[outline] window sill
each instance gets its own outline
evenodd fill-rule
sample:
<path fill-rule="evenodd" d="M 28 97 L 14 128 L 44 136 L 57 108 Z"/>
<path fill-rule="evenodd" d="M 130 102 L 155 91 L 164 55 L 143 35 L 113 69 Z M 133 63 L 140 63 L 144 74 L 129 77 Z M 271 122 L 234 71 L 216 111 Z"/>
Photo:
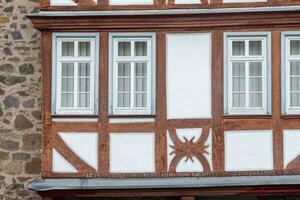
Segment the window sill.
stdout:
<path fill-rule="evenodd" d="M 109 115 L 108 117 L 113 119 L 114 118 L 154 118 L 157 116 L 155 115 Z"/>
<path fill-rule="evenodd" d="M 226 119 L 258 119 L 256 118 L 263 119 L 271 119 L 272 117 L 272 115 L 270 114 L 251 114 L 253 115 L 247 114 L 248 115 L 244 114 L 246 115 L 224 115 L 223 118 Z"/>
<path fill-rule="evenodd" d="M 282 119 L 300 119 L 300 113 L 298 114 L 282 114 L 282 117 L 281 115 Z"/>
<path fill-rule="evenodd" d="M 56 115 L 51 115 L 52 118 L 98 118 L 98 115 L 90 115 L 74 114 L 66 114 L 62 115 L 58 114 L 54 114 Z"/>

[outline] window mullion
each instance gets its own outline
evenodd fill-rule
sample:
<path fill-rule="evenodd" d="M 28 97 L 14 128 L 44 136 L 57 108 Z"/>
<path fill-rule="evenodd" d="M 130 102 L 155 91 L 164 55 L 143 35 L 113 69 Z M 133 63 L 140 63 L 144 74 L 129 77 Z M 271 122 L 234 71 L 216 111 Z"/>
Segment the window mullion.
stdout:
<path fill-rule="evenodd" d="M 78 75 L 78 62 L 75 62 L 74 65 L 74 108 L 78 108 L 79 107 L 78 104 L 78 82 L 79 84 Z"/>
<path fill-rule="evenodd" d="M 134 98 L 135 90 L 134 92 L 135 77 L 134 78 L 135 72 L 134 67 L 135 63 L 133 62 L 131 62 L 131 72 L 130 76 L 131 78 L 130 83 L 131 81 L 130 88 L 130 107 L 133 108 L 134 108 L 135 99 Z"/>
<path fill-rule="evenodd" d="M 249 75 L 249 69 L 250 71 L 249 66 L 249 62 L 245 62 L 245 68 L 246 66 L 245 73 L 245 79 L 246 83 L 245 88 L 246 89 L 245 93 L 246 107 L 249 108 L 249 100 L 250 102 L 249 95 L 250 97 L 249 92 L 249 80 L 250 82 Z"/>
<path fill-rule="evenodd" d="M 249 40 L 245 40 L 245 56 L 248 57 L 249 57 Z"/>

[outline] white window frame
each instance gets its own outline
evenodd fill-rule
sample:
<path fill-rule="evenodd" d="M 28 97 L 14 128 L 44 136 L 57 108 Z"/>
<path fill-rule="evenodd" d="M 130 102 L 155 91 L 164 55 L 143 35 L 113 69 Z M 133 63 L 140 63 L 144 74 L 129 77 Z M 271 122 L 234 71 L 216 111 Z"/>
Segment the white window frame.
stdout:
<path fill-rule="evenodd" d="M 110 36 L 110 73 L 110 106 L 109 115 L 153 115 L 155 112 L 155 33 L 111 33 Z M 117 75 L 118 66 L 118 62 L 131 62 L 131 81 L 130 88 L 131 86 L 130 108 L 117 107 L 117 80 L 118 74 Z M 135 108 L 133 98 L 134 100 L 134 72 L 134 62 L 139 62 L 137 61 L 147 62 L 147 106 L 144 108 Z M 147 41 L 147 51 L 148 55 L 145 57 L 138 57 L 134 58 L 133 44 L 137 41 Z M 127 56 L 118 57 L 118 42 L 127 42 L 131 42 L 131 56 L 125 57 Z"/>
<path fill-rule="evenodd" d="M 98 65 L 99 37 L 99 33 L 53 33 L 52 38 L 52 64 L 53 62 L 52 71 L 52 113 L 56 115 L 92 115 L 97 114 L 98 110 L 97 108 L 98 102 Z M 61 66 L 62 62 L 67 62 L 69 61 L 74 63 L 74 108 L 62 107 L 61 104 Z M 86 108 L 78 107 L 77 105 L 78 99 L 78 62 L 84 62 L 86 61 L 90 63 L 90 107 Z M 61 50 L 62 42 L 69 42 L 67 41 L 74 42 L 74 50 L 75 52 L 74 57 L 61 57 Z M 78 42 L 91 42 L 91 48 L 90 57 L 82 57 L 78 56 Z"/>
<path fill-rule="evenodd" d="M 260 115 L 271 114 L 271 54 L 271 34 L 268 32 L 245 32 L 239 33 L 233 32 L 235 33 L 224 33 L 224 111 L 225 115 Z M 232 61 L 237 61 L 245 62 L 245 73 L 246 83 L 245 88 L 246 98 L 245 96 L 246 103 L 246 107 L 242 108 L 236 108 L 232 107 Z M 249 86 L 249 78 L 248 71 L 250 61 L 262 61 L 263 69 L 262 74 L 263 78 L 262 87 L 262 107 L 249 107 Z M 261 39 L 262 43 L 262 56 L 249 56 L 249 41 L 256 41 Z M 232 41 L 245 41 L 245 56 L 232 56 Z"/>
<path fill-rule="evenodd" d="M 281 42 L 282 44 L 282 53 L 281 51 L 282 59 L 281 58 L 282 65 L 281 63 L 282 67 L 281 66 L 282 72 L 281 80 L 282 86 L 281 85 L 282 91 L 282 114 L 285 115 L 299 115 L 300 113 L 300 107 L 291 107 L 290 104 L 290 67 L 289 62 L 293 60 L 299 60 L 300 62 L 300 56 L 294 55 L 296 56 L 290 55 L 290 41 L 293 40 L 300 40 L 300 32 L 298 31 L 291 31 L 289 32 L 282 32 Z"/>

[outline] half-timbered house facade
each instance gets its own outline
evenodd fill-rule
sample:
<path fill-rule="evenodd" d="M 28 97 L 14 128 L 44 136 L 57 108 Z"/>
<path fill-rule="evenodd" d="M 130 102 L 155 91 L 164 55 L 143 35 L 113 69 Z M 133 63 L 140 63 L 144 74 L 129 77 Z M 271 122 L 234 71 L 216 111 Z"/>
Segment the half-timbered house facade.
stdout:
<path fill-rule="evenodd" d="M 28 15 L 36 28 L 42 32 L 42 94 L 43 128 L 42 169 L 41 179 L 29 184 L 29 189 L 36 190 L 46 199 L 61 197 L 169 196 L 193 197 L 198 196 L 258 196 L 262 200 L 264 195 L 277 194 L 294 194 L 300 192 L 300 25 L 300 1 L 294 0 L 40 0 L 40 13 Z"/>

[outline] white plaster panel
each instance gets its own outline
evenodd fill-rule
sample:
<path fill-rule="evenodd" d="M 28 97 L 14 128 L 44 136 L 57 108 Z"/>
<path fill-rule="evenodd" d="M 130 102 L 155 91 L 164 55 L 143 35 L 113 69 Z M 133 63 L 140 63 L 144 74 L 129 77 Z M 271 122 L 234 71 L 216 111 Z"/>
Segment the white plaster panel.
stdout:
<path fill-rule="evenodd" d="M 98 133 L 59 133 L 62 139 L 69 148 L 84 161 L 89 165 L 95 169 L 97 170 L 98 168 Z"/>
<path fill-rule="evenodd" d="M 211 118 L 211 48 L 211 38 L 209 33 L 189 34 L 168 34 L 167 37 L 167 114 L 169 119 L 192 118 Z"/>
<path fill-rule="evenodd" d="M 50 0 L 50 5 L 53 6 L 75 6 L 77 5 L 74 1 L 70 0 Z"/>
<path fill-rule="evenodd" d="M 151 172 L 155 172 L 155 140 L 154 133 L 110 133 L 110 171 L 113 173 L 136 173 Z"/>
<path fill-rule="evenodd" d="M 195 157 L 193 157 L 193 161 L 189 160 L 185 157 L 177 164 L 176 170 L 178 172 L 203 172 L 203 168 L 199 160 Z M 176 129 L 176 133 L 178 138 L 183 142 L 185 141 L 184 139 L 185 137 L 187 140 L 191 140 L 194 136 L 193 142 L 197 142 L 201 136 L 202 134 L 202 128 L 193 128 L 191 129 Z M 204 143 L 209 147 L 205 150 L 209 153 L 204 155 L 212 168 L 212 135 L 211 130 L 210 128 L 209 136 L 206 142 Z M 168 130 L 167 139 L 167 149 L 168 157 L 167 155 L 168 165 L 168 170 L 171 162 L 175 155 L 170 153 L 174 152 L 173 151 L 173 149 L 174 148 L 170 147 L 174 145 L 173 141 L 172 141 Z"/>
<path fill-rule="evenodd" d="M 285 167 L 292 161 L 297 157 L 300 155 L 300 130 L 285 130 L 283 131 L 284 137 L 284 167 Z"/>
<path fill-rule="evenodd" d="M 231 131 L 225 132 L 225 171 L 238 171 L 261 170 L 273 170 L 273 153 L 272 130 L 253 130 L 251 131 Z"/>
<path fill-rule="evenodd" d="M 52 163 L 52 171 L 55 173 L 74 173 L 78 172 L 75 167 L 68 162 L 63 156 L 54 149 L 52 151 L 53 158 Z"/>
<path fill-rule="evenodd" d="M 268 0 L 223 0 L 223 3 L 244 3 L 259 2 L 265 2 Z"/>
<path fill-rule="evenodd" d="M 186 158 L 183 158 L 178 164 L 176 168 L 176 172 L 203 172 L 203 168 L 199 160 L 195 157 L 193 157 L 193 161 L 191 160 L 186 160 Z"/>
<path fill-rule="evenodd" d="M 200 4 L 201 2 L 201 0 L 175 0 L 175 4 Z"/>
<path fill-rule="evenodd" d="M 149 5 L 153 4 L 153 0 L 110 0 L 109 3 L 111 5 L 147 5 L 151 4 Z"/>

